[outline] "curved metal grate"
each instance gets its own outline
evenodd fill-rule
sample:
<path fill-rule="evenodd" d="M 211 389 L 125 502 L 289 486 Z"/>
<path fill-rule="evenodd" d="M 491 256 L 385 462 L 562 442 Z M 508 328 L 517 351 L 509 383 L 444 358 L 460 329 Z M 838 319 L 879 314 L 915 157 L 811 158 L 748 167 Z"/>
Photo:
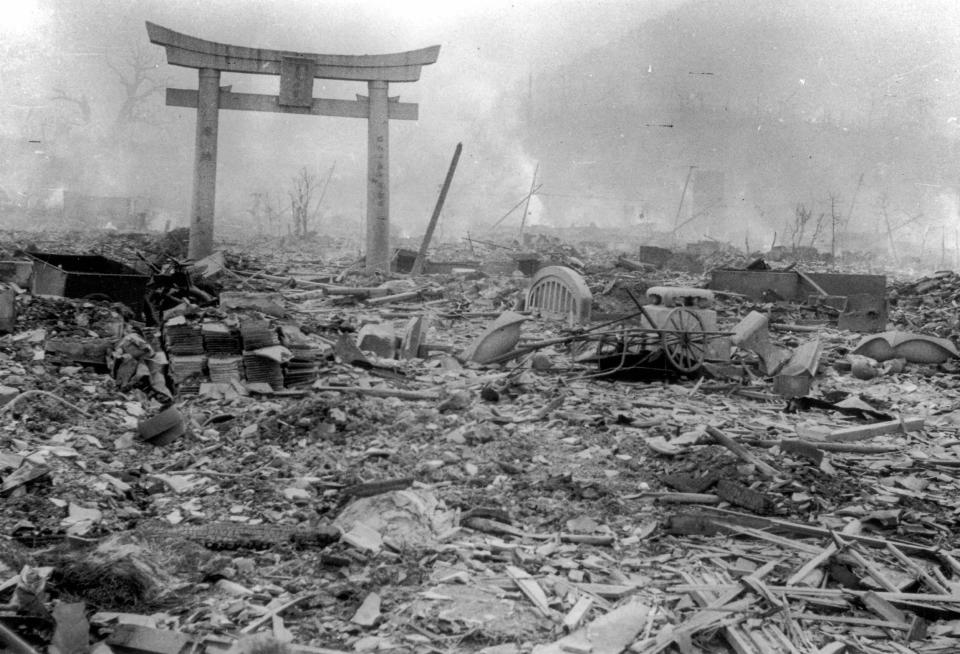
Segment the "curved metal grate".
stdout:
<path fill-rule="evenodd" d="M 526 309 L 538 312 L 545 318 L 567 319 L 574 324 L 585 324 L 590 322 L 592 303 L 592 294 L 582 277 L 574 270 L 561 266 L 548 266 L 537 271 L 528 290 L 526 298 Z"/>

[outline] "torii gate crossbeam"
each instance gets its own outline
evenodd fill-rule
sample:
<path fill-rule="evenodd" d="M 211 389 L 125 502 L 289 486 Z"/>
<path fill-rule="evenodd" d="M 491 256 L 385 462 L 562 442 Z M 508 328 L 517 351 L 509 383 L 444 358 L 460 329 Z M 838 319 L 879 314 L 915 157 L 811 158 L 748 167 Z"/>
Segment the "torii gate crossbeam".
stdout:
<path fill-rule="evenodd" d="M 384 55 L 335 55 L 259 49 L 225 44 L 199 39 L 147 22 L 149 42 L 165 47 L 168 64 L 198 69 L 198 90 L 167 89 L 166 105 L 197 109 L 196 139 L 189 253 L 189 258 L 196 259 L 212 253 L 215 200 L 218 124 L 219 109 L 365 118 L 368 122 L 366 261 L 368 270 L 388 271 L 390 258 L 389 221 L 389 119 L 417 120 L 419 106 L 388 97 L 389 82 L 417 82 L 422 66 L 437 62 L 440 46 Z M 220 75 L 222 71 L 280 76 L 280 90 L 278 96 L 238 93 L 220 87 Z M 337 100 L 312 97 L 314 78 L 367 81 L 368 96 L 357 95 L 357 100 Z"/>

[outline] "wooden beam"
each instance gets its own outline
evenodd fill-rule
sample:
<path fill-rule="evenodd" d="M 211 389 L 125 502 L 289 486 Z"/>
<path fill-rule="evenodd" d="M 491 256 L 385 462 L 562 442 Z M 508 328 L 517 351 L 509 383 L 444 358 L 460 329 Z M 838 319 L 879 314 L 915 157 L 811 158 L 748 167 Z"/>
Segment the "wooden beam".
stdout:
<path fill-rule="evenodd" d="M 219 109 L 314 115 L 341 117 L 369 118 L 369 100 L 345 100 L 314 98 L 311 107 L 284 106 L 279 104 L 279 97 L 259 94 L 235 93 L 221 89 L 219 96 Z M 198 91 L 189 89 L 169 88 L 166 91 L 166 105 L 171 106 L 193 108 L 197 107 Z M 390 119 L 403 120 L 418 120 L 418 104 L 412 103 L 389 102 L 387 106 Z"/>
<path fill-rule="evenodd" d="M 235 59 L 214 55 L 210 55 L 167 47 L 167 62 L 171 65 L 193 68 L 210 68 L 228 72 L 235 72 L 252 74 L 281 75 L 281 62 L 265 61 L 250 59 Z M 413 82 L 419 80 L 421 72 L 421 66 L 407 66 L 372 68 L 365 68 L 345 66 L 323 66 L 317 65 L 313 73 L 316 78 L 357 81 Z"/>
<path fill-rule="evenodd" d="M 284 57 L 295 57 L 312 59 L 316 64 L 315 77 L 329 79 L 396 81 L 415 81 L 419 79 L 421 66 L 436 63 L 441 47 L 437 45 L 417 50 L 379 55 L 336 55 L 275 50 L 237 46 L 204 40 L 177 32 L 150 22 L 145 22 L 149 39 L 152 43 L 165 47 L 169 64 L 198 68 L 214 68 L 222 71 L 280 75 L 281 63 Z"/>
<path fill-rule="evenodd" d="M 880 435 L 902 432 L 903 433 L 922 430 L 926 421 L 921 417 L 911 417 L 863 425 L 859 425 L 833 430 L 824 440 L 836 442 L 847 442 L 868 439 Z"/>
<path fill-rule="evenodd" d="M 214 42 L 183 34 L 148 21 L 146 25 L 150 41 L 155 44 L 208 54 L 219 55 L 232 58 L 255 59 L 280 62 L 284 57 L 305 57 L 312 58 L 320 65 L 338 66 L 379 67 L 414 65 L 426 65 L 436 63 L 441 46 L 437 45 L 416 50 L 378 55 L 334 55 L 244 47 Z"/>
<path fill-rule="evenodd" d="M 456 145 L 455 151 L 439 196 L 416 258 L 411 271 L 411 276 L 417 276 L 421 274 L 426 261 L 427 251 L 437 223 L 458 163 L 462 149 L 462 142 Z"/>
<path fill-rule="evenodd" d="M 755 528 L 789 533 L 795 535 L 828 538 L 832 538 L 835 532 L 831 530 L 810 524 L 793 522 L 776 518 L 759 516 L 716 507 L 705 507 L 703 512 L 711 514 L 718 527 L 729 529 L 724 523 L 725 516 L 739 525 L 749 525 Z M 892 540 L 856 533 L 843 533 L 844 538 L 852 540 L 877 548 L 886 548 L 888 543 L 892 543 L 903 551 L 944 559 L 951 556 L 939 548 L 912 543 L 906 541 Z M 951 566 L 955 573 L 960 573 L 960 563 L 954 560 Z"/>

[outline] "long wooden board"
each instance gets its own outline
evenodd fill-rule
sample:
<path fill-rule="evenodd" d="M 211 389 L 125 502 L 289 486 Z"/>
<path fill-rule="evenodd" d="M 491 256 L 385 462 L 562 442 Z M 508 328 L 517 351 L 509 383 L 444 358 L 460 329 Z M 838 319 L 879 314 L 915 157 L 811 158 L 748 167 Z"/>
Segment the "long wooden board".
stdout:
<path fill-rule="evenodd" d="M 336 55 L 253 48 L 213 42 L 183 34 L 148 21 L 146 26 L 150 42 L 165 47 L 168 63 L 185 67 L 218 69 L 222 71 L 280 75 L 282 59 L 292 57 L 310 59 L 315 62 L 314 78 L 398 82 L 419 80 L 421 66 L 435 63 L 439 55 L 440 45 L 410 51 L 378 55 Z"/>
<path fill-rule="evenodd" d="M 285 113 L 342 117 L 367 118 L 369 114 L 369 100 L 365 98 L 356 100 L 345 100 L 314 98 L 311 107 L 286 106 L 279 104 L 279 97 L 259 94 L 237 93 L 221 90 L 219 94 L 219 109 Z M 198 105 L 198 91 L 189 89 L 168 88 L 166 94 L 166 105 L 196 109 Z M 387 102 L 389 119 L 408 120 L 418 120 L 418 105 L 414 103 Z"/>

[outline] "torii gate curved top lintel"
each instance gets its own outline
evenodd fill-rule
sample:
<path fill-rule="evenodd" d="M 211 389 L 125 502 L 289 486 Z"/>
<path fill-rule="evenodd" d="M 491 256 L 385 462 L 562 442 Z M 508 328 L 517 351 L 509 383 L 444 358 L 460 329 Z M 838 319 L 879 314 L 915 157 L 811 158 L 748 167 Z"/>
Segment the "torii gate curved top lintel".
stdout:
<path fill-rule="evenodd" d="M 165 47 L 168 64 L 199 69 L 199 90 L 167 89 L 166 105 L 197 108 L 195 166 L 189 256 L 195 260 L 212 252 L 218 118 L 219 109 L 245 110 L 368 118 L 367 269 L 387 272 L 389 266 L 389 213 L 388 120 L 393 119 L 417 120 L 418 106 L 388 97 L 388 83 L 393 82 L 410 82 L 419 80 L 422 66 L 437 62 L 440 46 L 384 55 L 336 55 L 260 49 L 218 43 L 189 36 L 147 21 L 146 26 L 150 42 Z M 238 93 L 219 87 L 221 71 L 281 76 L 279 96 Z M 358 95 L 355 101 L 313 98 L 312 87 L 314 78 L 360 81 L 367 81 L 369 97 Z"/>

